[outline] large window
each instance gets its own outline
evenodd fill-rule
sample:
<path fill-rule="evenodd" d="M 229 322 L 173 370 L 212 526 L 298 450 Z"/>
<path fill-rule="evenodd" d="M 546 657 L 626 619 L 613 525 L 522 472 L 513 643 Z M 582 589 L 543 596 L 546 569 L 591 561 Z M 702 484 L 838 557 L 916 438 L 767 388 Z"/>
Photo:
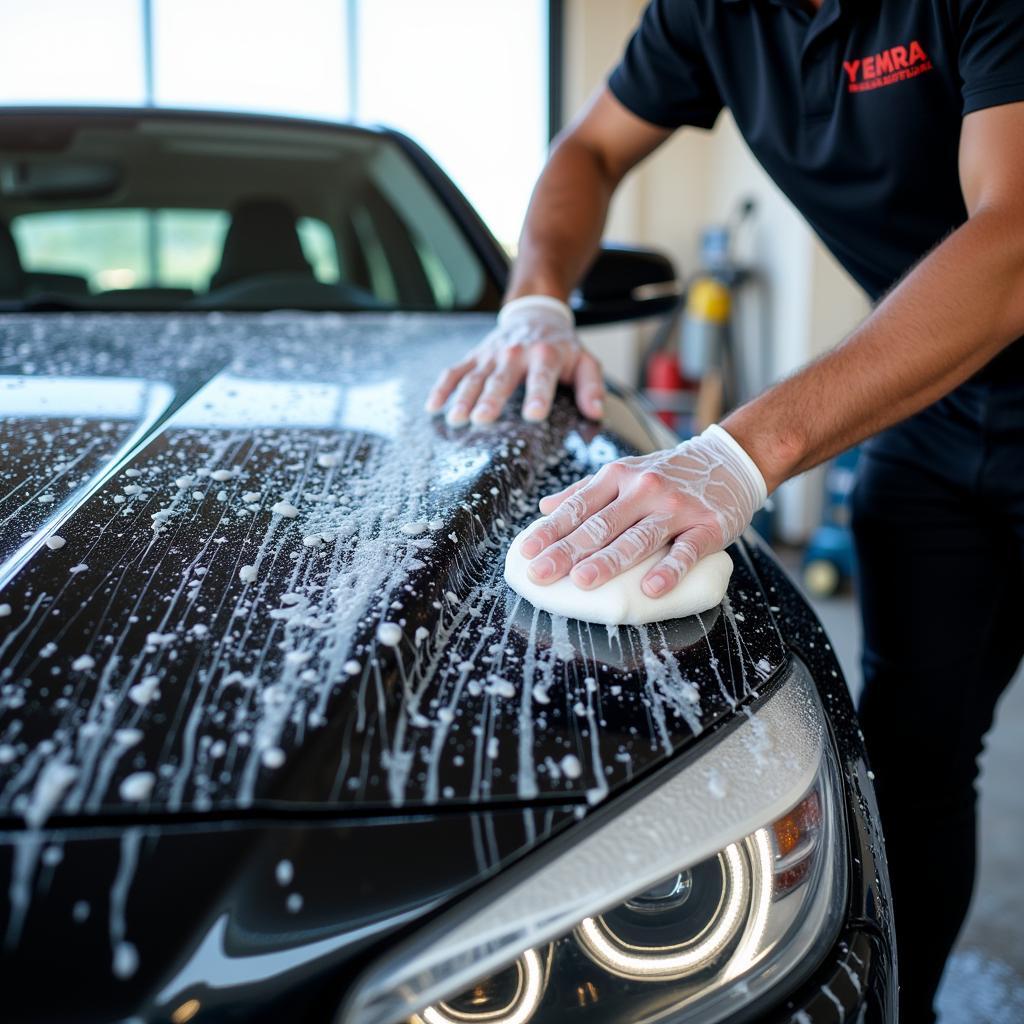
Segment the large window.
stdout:
<path fill-rule="evenodd" d="M 145 81 L 142 18 L 143 9 L 140 0 L 4 0 L 0 5 L 0 103 L 114 104 L 137 105 L 145 101 Z"/>
<path fill-rule="evenodd" d="M 543 162 L 547 142 L 546 3 L 528 0 L 367 0 L 359 5 L 356 113 L 364 119 L 395 125 L 423 143 L 465 191 L 503 243 L 512 244 L 516 240 L 531 188 Z"/>
<path fill-rule="evenodd" d="M 0 4 L 0 103 L 116 104 L 254 110 L 393 125 L 416 139 L 441 163 L 506 245 L 514 244 L 532 185 L 543 162 L 547 137 L 547 0 L 272 0 L 35 0 Z"/>
<path fill-rule="evenodd" d="M 84 279 L 89 292 L 144 288 L 185 289 L 195 292 L 207 290 L 220 261 L 231 214 L 221 210 L 155 209 L 87 209 L 36 212 L 15 216 L 11 228 L 24 269 L 34 274 L 63 274 Z M 325 284 L 336 284 L 340 278 L 337 249 L 331 230 L 318 218 L 300 217 L 295 225 L 305 259 L 309 262 L 315 280 Z"/>
<path fill-rule="evenodd" d="M 298 2 L 266 0 L 153 0 L 153 100 L 160 106 L 268 111 L 333 118 L 350 117 L 351 101 L 349 89 L 346 0 L 302 0 Z"/>

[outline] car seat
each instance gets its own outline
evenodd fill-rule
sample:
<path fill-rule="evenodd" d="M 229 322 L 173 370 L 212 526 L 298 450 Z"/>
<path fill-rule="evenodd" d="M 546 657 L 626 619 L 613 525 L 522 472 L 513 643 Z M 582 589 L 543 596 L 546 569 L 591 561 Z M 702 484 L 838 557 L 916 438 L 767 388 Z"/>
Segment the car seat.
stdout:
<path fill-rule="evenodd" d="M 280 199 L 246 199 L 235 208 L 225 239 L 220 265 L 211 278 L 209 287 L 211 291 L 244 279 L 266 274 L 291 273 L 314 279 L 313 269 L 303 254 L 296 226 L 296 215 L 288 204 Z"/>
<path fill-rule="evenodd" d="M 6 222 L 0 220 L 0 299 L 17 299 L 22 298 L 26 290 L 27 278 L 21 262 L 13 236 Z"/>

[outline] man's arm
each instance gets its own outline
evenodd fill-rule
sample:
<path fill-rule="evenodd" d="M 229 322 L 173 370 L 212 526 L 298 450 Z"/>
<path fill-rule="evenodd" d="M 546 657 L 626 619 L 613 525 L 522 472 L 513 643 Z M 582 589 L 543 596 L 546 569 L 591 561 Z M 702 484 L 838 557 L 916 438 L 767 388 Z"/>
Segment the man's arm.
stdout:
<path fill-rule="evenodd" d="M 532 195 L 519 244 L 519 251 L 505 298 L 506 303 L 529 296 L 545 296 L 559 301 L 539 304 L 540 314 L 532 323 L 528 315 L 498 322 L 500 326 L 469 354 L 439 377 L 427 401 L 427 411 L 436 412 L 453 395 L 447 418 L 451 424 L 493 422 L 516 388 L 526 379 L 523 413 L 531 421 L 547 417 L 559 379 L 575 386 L 577 404 L 585 415 L 601 418 L 604 383 L 597 360 L 582 349 L 573 329 L 572 318 L 565 303 L 597 251 L 612 195 L 625 173 L 672 133 L 634 116 L 605 87 L 598 91 L 579 117 L 558 137 Z"/>
<path fill-rule="evenodd" d="M 506 302 L 527 294 L 545 294 L 566 301 L 597 251 L 613 193 L 627 172 L 663 142 L 672 132 L 639 119 L 621 104 L 605 86 L 601 88 L 572 124 L 556 138 L 548 160 L 532 194 L 519 243 L 519 249 L 505 298 Z"/>
<path fill-rule="evenodd" d="M 960 183 L 970 219 L 923 260 L 840 346 L 730 415 L 722 424 L 759 465 L 769 489 L 927 406 L 959 385 L 1024 332 L 1024 102 L 975 111 L 964 118 L 960 146 Z"/>
<path fill-rule="evenodd" d="M 731 414 L 722 424 L 672 450 L 609 464 L 596 475 L 540 502 L 547 517 L 523 544 L 534 580 L 548 584 L 570 572 L 577 585 L 591 590 L 671 541 L 671 551 L 644 577 L 643 588 L 652 597 L 668 592 L 700 557 L 725 546 L 740 533 L 768 491 L 862 439 L 909 416 L 955 388 L 1024 332 L 1024 102 L 972 111 L 963 121 L 960 154 L 961 186 L 970 218 L 916 267 L 856 331 L 837 348 Z"/>

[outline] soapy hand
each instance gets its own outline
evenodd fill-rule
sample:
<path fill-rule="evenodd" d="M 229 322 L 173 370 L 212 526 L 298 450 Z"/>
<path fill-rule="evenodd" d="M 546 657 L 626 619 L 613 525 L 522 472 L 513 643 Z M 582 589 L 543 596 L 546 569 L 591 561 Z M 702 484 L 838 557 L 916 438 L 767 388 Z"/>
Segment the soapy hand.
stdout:
<path fill-rule="evenodd" d="M 436 382 L 426 402 L 426 411 L 435 413 L 453 396 L 445 418 L 450 425 L 493 423 L 514 391 L 525 380 L 527 386 L 521 415 L 528 421 L 542 421 L 548 416 L 558 382 L 574 385 L 577 405 L 583 414 L 597 420 L 603 415 L 604 386 L 599 361 L 583 349 L 575 332 L 572 310 L 564 303 L 550 296 L 534 295 L 511 300 L 499 313 L 497 326 L 460 362 L 446 370 Z"/>
<path fill-rule="evenodd" d="M 521 552 L 530 559 L 529 575 L 536 583 L 551 583 L 567 574 L 581 589 L 592 590 L 671 542 L 670 551 L 643 577 L 642 590 L 652 598 L 670 592 L 699 559 L 725 547 L 738 537 L 767 498 L 767 489 L 761 472 L 740 445 L 722 427 L 715 425 L 675 448 L 643 456 L 622 458 L 603 467 L 599 472 L 541 500 L 540 508 L 545 517 L 522 543 Z"/>

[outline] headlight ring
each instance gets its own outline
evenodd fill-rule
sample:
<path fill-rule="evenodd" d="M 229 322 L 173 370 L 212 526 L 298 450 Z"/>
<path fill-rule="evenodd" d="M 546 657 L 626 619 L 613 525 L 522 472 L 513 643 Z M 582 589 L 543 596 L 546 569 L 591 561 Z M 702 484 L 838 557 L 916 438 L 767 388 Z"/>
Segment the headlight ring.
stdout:
<path fill-rule="evenodd" d="M 695 976 L 718 963 L 731 951 L 744 958 L 743 969 L 749 965 L 750 955 L 743 950 L 756 950 L 767 919 L 772 895 L 772 852 L 767 833 L 762 829 L 742 842 L 730 844 L 709 864 L 717 863 L 720 869 L 720 892 L 715 909 L 709 920 L 693 935 L 671 944 L 644 945 L 625 937 L 606 914 L 585 918 L 575 931 L 576 940 L 587 955 L 604 970 L 626 979 L 641 981 L 678 980 Z"/>
<path fill-rule="evenodd" d="M 501 1024 L 524 1024 L 532 1018 L 543 998 L 545 975 L 543 963 L 536 950 L 530 949 L 524 952 L 503 975 L 514 971 L 517 975 L 512 996 L 504 998 L 498 993 L 480 991 L 478 987 L 466 994 L 470 1001 L 475 997 L 479 1005 L 462 1007 L 452 1003 L 440 1002 L 425 1009 L 411 1019 L 418 1024 Z M 499 976 L 495 976 L 485 980 L 494 982 Z"/>

